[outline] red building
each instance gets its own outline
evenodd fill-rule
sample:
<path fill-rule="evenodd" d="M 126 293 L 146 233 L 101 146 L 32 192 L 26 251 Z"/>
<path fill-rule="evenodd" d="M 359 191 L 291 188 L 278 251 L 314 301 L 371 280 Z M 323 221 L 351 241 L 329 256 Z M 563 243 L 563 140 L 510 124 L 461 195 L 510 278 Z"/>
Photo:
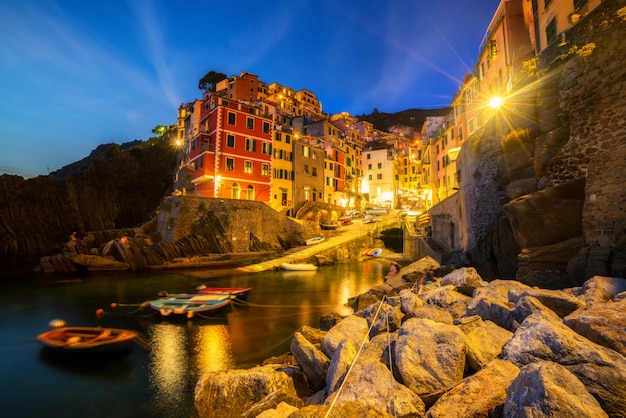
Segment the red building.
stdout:
<path fill-rule="evenodd" d="M 230 198 L 270 202 L 272 166 L 271 168 L 273 124 L 271 119 L 263 116 L 259 107 L 234 101 L 208 92 L 203 98 L 200 117 L 200 133 L 190 140 L 189 158 L 194 168 L 193 183 L 197 192 L 202 196 L 209 197 Z"/>

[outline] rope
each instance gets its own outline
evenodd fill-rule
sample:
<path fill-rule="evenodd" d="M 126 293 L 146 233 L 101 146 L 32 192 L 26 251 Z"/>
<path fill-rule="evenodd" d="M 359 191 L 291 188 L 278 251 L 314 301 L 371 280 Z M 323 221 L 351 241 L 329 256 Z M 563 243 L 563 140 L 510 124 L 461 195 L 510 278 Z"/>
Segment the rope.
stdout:
<path fill-rule="evenodd" d="M 385 302 L 386 297 L 384 296 L 380 303 L 369 328 L 367 333 L 362 340 L 356 355 L 351 364 L 337 392 L 328 410 L 325 415 L 325 418 L 329 417 L 330 413 L 332 410 L 343 388 L 346 383 L 351 372 L 356 362 L 360 356 L 362 351 L 365 344 L 369 339 L 369 335 L 382 307 L 384 300 Z"/>
<path fill-rule="evenodd" d="M 269 308 L 302 308 L 302 305 L 271 305 L 257 304 L 244 301 L 237 299 L 233 299 L 230 303 L 238 304 L 242 306 L 258 307 Z M 328 309 L 334 307 L 334 305 L 307 305 L 307 308 L 323 308 Z"/>

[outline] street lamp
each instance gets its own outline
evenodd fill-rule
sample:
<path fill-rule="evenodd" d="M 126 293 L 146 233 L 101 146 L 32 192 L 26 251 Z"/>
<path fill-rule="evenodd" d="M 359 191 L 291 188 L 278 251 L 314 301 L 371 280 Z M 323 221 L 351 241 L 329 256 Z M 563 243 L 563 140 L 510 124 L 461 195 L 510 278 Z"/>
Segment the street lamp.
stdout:
<path fill-rule="evenodd" d="M 501 97 L 497 96 L 493 96 L 489 101 L 489 106 L 494 109 L 500 109 L 502 106 L 504 101 Z"/>

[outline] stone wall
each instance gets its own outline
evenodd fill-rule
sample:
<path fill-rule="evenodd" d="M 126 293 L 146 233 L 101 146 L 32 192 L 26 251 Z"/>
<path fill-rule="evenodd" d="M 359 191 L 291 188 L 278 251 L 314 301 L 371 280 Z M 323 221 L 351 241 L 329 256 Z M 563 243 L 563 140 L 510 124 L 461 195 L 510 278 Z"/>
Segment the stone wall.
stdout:
<path fill-rule="evenodd" d="M 463 146 L 457 162 L 460 175 L 460 197 L 465 230 L 461 246 L 476 263 L 484 267 L 495 260 L 501 265 L 492 272 L 497 276 L 503 276 L 501 267 L 510 268 L 512 263 L 503 263 L 514 247 L 509 243 L 513 236 L 521 249 L 514 277 L 525 283 L 547 287 L 562 287 L 582 282 L 595 274 L 624 277 L 626 266 L 626 190 L 623 186 L 626 182 L 626 43 L 626 0 L 606 0 L 568 31 L 565 45 L 555 44 L 545 50 L 539 58 L 538 73 L 518 81 L 506 107 L 496 119 L 487 122 L 482 132 L 469 139 Z M 567 202 L 561 199 L 560 186 L 577 193 L 569 193 Z M 497 122 L 508 121 L 503 133 Z M 495 277 L 482 270 L 485 277 Z"/>
<path fill-rule="evenodd" d="M 208 228 L 211 234 L 220 236 L 232 248 L 232 252 L 246 252 L 253 251 L 255 243 L 263 243 L 266 250 L 278 250 L 304 243 L 312 234 L 307 235 L 303 226 L 298 222 L 272 209 L 262 202 L 232 199 L 219 199 L 185 195 L 166 198 L 159 207 L 158 218 L 158 231 L 162 240 L 175 242 L 191 234 L 198 234 L 202 228 Z"/>

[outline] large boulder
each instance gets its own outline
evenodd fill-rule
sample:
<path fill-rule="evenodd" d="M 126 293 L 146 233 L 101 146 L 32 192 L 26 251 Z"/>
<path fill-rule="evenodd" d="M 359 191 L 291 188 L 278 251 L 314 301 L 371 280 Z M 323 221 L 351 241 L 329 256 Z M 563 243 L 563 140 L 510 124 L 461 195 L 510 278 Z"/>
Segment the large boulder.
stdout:
<path fill-rule="evenodd" d="M 444 418 L 453 416 L 458 417 L 500 417 L 507 398 L 507 390 L 519 373 L 519 368 L 512 363 L 504 360 L 495 359 L 478 372 L 465 379 L 450 390 L 445 392 L 427 412 L 426 417 L 431 418 L 439 417 Z"/>
<path fill-rule="evenodd" d="M 312 343 L 300 332 L 296 332 L 292 340 L 290 350 L 294 357 L 306 376 L 310 387 L 313 392 L 320 390 L 325 386 L 325 378 L 330 362 L 329 358 L 320 350 L 318 345 Z"/>
<path fill-rule="evenodd" d="M 560 317 L 564 317 L 585 305 L 584 302 L 572 295 L 564 291 L 533 288 L 513 288 L 509 293 L 509 300 L 514 303 L 521 299 L 522 297 L 529 296 L 536 298 L 544 305 L 550 309 Z"/>
<path fill-rule="evenodd" d="M 321 350 L 328 358 L 332 358 L 335 351 L 343 341 L 350 340 L 355 347 L 360 347 L 363 341 L 369 341 L 368 332 L 370 328 L 366 319 L 355 315 L 351 315 L 339 322 L 324 335 L 321 340 Z"/>
<path fill-rule="evenodd" d="M 562 365 L 577 377 L 587 389 L 600 403 L 604 411 L 613 416 L 623 416 L 626 409 L 626 358 L 613 350 L 599 345 L 578 334 L 566 326 L 556 314 L 544 311 L 534 313 L 528 316 L 516 331 L 513 337 L 504 348 L 502 358 L 511 361 L 520 367 L 541 361 L 551 361 Z"/>
<path fill-rule="evenodd" d="M 417 394 L 426 394 L 437 391 L 462 379 L 466 364 L 466 353 L 465 336 L 456 326 L 444 324 L 427 319 L 412 318 L 402 324 L 399 330 L 395 348 L 395 354 L 396 364 L 402 377 L 404 384 Z"/>
<path fill-rule="evenodd" d="M 564 318 L 564 323 L 579 334 L 598 344 L 613 349 L 626 357 L 626 298 L 608 302 L 596 303 L 586 308 L 578 310 Z"/>
<path fill-rule="evenodd" d="M 459 327 L 466 335 L 467 361 L 469 368 L 475 371 L 479 370 L 501 355 L 504 347 L 513 335 L 513 333 L 503 328 L 488 320 L 484 321 L 477 316 L 464 318 Z"/>
<path fill-rule="evenodd" d="M 509 387 L 502 417 L 519 418 L 550 417 L 569 418 L 589 417 L 600 418 L 608 416 L 596 400 L 587 390 L 580 380 L 566 368 L 556 363 L 544 361 L 524 365 L 518 375 Z"/>
<path fill-rule="evenodd" d="M 457 291 L 468 296 L 472 296 L 476 288 L 481 287 L 486 284 L 478 273 L 475 268 L 471 267 L 466 268 L 459 268 L 444 276 L 440 282 L 441 286 L 451 285 L 455 286 Z"/>
<path fill-rule="evenodd" d="M 277 366 L 267 365 L 245 370 L 227 370 L 204 373 L 197 382 L 195 390 L 194 405 L 197 416 L 204 418 L 210 418 L 239 417 L 255 404 L 274 392 L 279 391 L 290 394 L 291 398 L 297 397 L 293 382 L 287 374 L 277 370 Z"/>
<path fill-rule="evenodd" d="M 425 407 L 421 399 L 411 390 L 397 381 L 390 370 L 383 362 L 388 360 L 390 345 L 393 339 L 392 334 L 380 334 L 372 339 L 356 359 L 349 373 L 345 378 L 342 386 L 337 388 L 326 400 L 326 405 L 349 405 L 355 402 L 365 405 L 370 409 L 394 416 L 419 417 L 424 415 Z M 369 414 L 361 416 L 378 416 Z"/>

